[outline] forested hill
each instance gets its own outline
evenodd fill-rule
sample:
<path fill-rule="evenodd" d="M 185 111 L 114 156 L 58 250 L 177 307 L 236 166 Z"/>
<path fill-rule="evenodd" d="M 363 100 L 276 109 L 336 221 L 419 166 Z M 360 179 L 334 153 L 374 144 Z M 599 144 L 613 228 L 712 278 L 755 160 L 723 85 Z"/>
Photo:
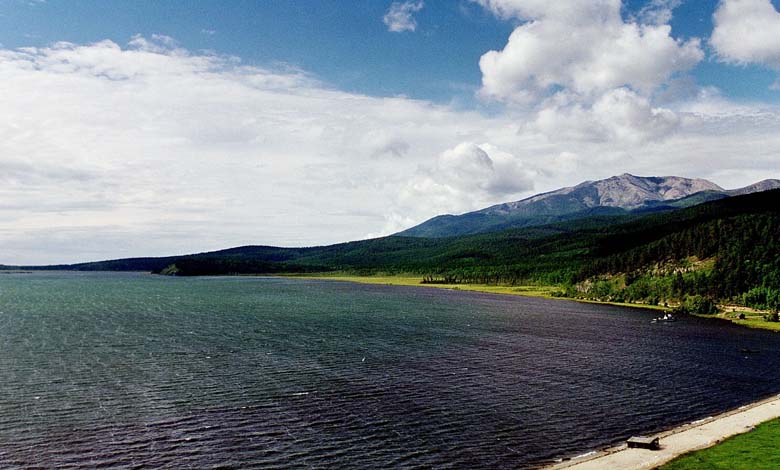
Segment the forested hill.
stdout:
<path fill-rule="evenodd" d="M 669 213 L 645 215 L 601 216 L 531 228 L 462 237 L 430 239 L 396 236 L 313 248 L 240 247 L 222 251 L 177 257 L 118 260 L 50 268 L 89 270 L 146 270 L 181 275 L 293 273 L 340 271 L 359 274 L 384 273 L 415 273 L 451 282 L 518 283 L 536 282 L 561 285 L 568 291 L 599 298 L 627 296 L 627 300 L 640 300 L 644 298 L 673 298 L 692 293 L 721 298 L 740 296 L 757 289 L 780 291 L 780 189 L 710 202 Z"/>

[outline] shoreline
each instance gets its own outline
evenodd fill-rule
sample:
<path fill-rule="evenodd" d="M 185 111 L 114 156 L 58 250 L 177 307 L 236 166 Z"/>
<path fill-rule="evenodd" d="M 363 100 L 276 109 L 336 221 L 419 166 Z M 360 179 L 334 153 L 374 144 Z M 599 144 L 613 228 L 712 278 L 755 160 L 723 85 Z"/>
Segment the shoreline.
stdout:
<path fill-rule="evenodd" d="M 649 304 L 603 301 L 552 295 L 553 292 L 559 291 L 559 287 L 547 285 L 520 285 L 516 286 L 476 284 L 423 284 L 421 276 L 390 275 L 384 276 L 362 276 L 315 274 L 276 274 L 277 277 L 348 282 L 363 284 L 434 288 L 475 292 L 504 295 L 520 296 L 569 301 L 583 303 L 652 310 L 662 312 L 672 312 L 673 308 Z M 724 312 L 713 315 L 689 314 L 697 317 L 730 322 L 741 327 L 780 333 L 780 324 L 761 321 L 757 321 L 753 318 L 742 320 L 731 316 L 734 312 Z M 723 308 L 734 310 L 740 308 L 732 305 L 727 305 Z"/>
<path fill-rule="evenodd" d="M 756 426 L 765 422 L 780 418 L 780 393 L 726 412 L 679 426 L 650 436 L 660 438 L 661 450 L 650 450 L 635 448 L 629 449 L 625 443 L 615 447 L 587 452 L 578 457 L 542 467 L 542 470 L 601 470 L 605 469 L 624 470 L 652 470 L 684 454 L 714 446 L 731 437 L 751 431 Z"/>

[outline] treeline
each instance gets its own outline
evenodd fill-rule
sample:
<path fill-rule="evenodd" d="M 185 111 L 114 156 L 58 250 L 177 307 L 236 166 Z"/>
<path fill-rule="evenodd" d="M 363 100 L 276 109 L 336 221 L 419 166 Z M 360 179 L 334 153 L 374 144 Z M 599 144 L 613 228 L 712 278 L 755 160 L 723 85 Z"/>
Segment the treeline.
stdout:
<path fill-rule="evenodd" d="M 652 303 L 682 299 L 688 294 L 732 301 L 737 304 L 763 309 L 776 309 L 780 305 L 777 296 L 780 291 L 780 217 L 776 212 L 735 216 L 690 226 L 646 244 L 586 262 L 577 278 L 579 282 L 612 273 L 624 273 L 623 277 L 597 279 L 584 293 L 601 298 L 609 297 L 624 301 L 645 301 Z M 688 270 L 679 262 L 691 257 L 714 262 L 699 269 Z M 603 252 L 606 247 L 600 246 L 595 250 Z"/>

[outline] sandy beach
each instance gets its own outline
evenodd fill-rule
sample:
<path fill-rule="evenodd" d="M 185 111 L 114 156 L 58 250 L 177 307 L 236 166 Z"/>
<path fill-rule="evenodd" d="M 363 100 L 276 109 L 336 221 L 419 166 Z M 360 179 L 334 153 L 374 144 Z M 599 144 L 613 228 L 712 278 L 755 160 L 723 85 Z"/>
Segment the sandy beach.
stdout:
<path fill-rule="evenodd" d="M 687 424 L 653 436 L 660 438 L 661 450 L 629 449 L 625 444 L 581 458 L 563 462 L 547 467 L 547 470 L 605 470 L 648 470 L 653 469 L 683 454 L 712 446 L 729 437 L 752 430 L 758 424 L 780 417 L 780 394 L 767 399 L 709 418 L 696 422 Z"/>

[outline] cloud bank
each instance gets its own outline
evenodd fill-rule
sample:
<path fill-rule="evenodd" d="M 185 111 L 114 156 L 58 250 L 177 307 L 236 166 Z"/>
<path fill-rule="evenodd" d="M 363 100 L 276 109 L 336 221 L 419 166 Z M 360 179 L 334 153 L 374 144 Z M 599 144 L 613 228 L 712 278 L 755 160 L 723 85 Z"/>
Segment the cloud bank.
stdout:
<path fill-rule="evenodd" d="M 772 106 L 736 105 L 704 90 L 662 107 L 654 103 L 654 92 L 699 59 L 700 47 L 695 41 L 680 42 L 669 37 L 665 27 L 614 18 L 614 2 L 598 2 L 582 11 L 565 10 L 565 2 L 538 2 L 534 9 L 520 10 L 516 2 L 485 2 L 494 12 L 533 18 L 521 24 L 497 57 L 498 69 L 484 72 L 503 83 L 488 94 L 506 106 L 506 112 L 491 116 L 407 98 L 381 98 L 340 91 L 295 67 L 263 68 L 244 64 L 238 58 L 185 50 L 168 36 L 133 37 L 126 46 L 107 41 L 90 44 L 57 43 L 45 48 L 0 49 L 0 182 L 0 262 L 7 264 L 57 263 L 130 256 L 187 253 L 247 244 L 306 245 L 330 243 L 391 233 L 441 213 L 457 213 L 627 171 L 643 175 L 674 174 L 710 178 L 722 186 L 734 187 L 777 175 L 780 112 Z M 675 63 L 637 65 L 640 69 L 658 67 L 653 79 L 615 66 L 613 45 L 599 43 L 598 53 L 566 52 L 576 65 L 535 63 L 516 55 L 516 48 L 536 54 L 535 45 L 514 38 L 541 38 L 566 19 L 578 26 L 583 14 L 596 15 L 625 51 L 649 42 L 678 58 Z M 514 98 L 527 86 L 532 104 L 519 104 Z M 574 76 L 578 69 L 594 71 L 589 79 Z M 595 74 L 594 61 L 604 65 L 604 75 Z"/>
<path fill-rule="evenodd" d="M 170 37 L 137 37 L 124 47 L 110 41 L 84 45 L 60 43 L 44 48 L 0 49 L 0 102 L 4 111 L 0 116 L 0 202 L 0 258 L 2 263 L 43 263 L 135 255 L 188 252 L 251 243 L 294 245 L 334 242 L 364 237 L 368 232 L 382 230 L 394 199 L 421 162 L 429 161 L 460 138 L 485 139 L 485 131 L 497 126 L 492 119 L 420 101 L 397 98 L 376 98 L 334 90 L 296 68 L 273 70 L 243 65 L 237 58 L 182 50 Z"/>

